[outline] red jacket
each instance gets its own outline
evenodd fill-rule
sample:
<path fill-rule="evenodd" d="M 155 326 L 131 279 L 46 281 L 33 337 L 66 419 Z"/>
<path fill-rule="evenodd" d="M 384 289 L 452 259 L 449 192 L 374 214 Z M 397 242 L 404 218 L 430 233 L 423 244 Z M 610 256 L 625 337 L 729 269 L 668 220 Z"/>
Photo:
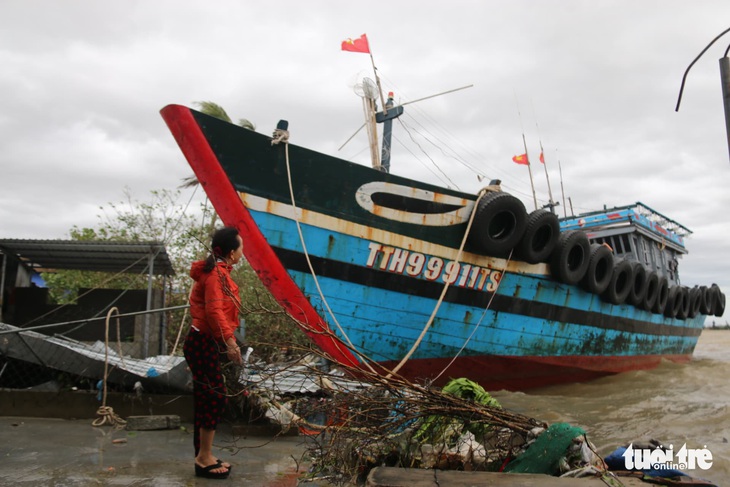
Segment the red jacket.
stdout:
<path fill-rule="evenodd" d="M 240 306 L 239 289 L 230 276 L 231 267 L 219 261 L 211 272 L 204 272 L 205 261 L 196 261 L 191 266 L 190 275 L 195 282 L 190 298 L 190 311 L 193 326 L 203 333 L 209 334 L 219 341 L 223 342 L 232 337 L 239 325 L 238 318 L 238 311 Z"/>

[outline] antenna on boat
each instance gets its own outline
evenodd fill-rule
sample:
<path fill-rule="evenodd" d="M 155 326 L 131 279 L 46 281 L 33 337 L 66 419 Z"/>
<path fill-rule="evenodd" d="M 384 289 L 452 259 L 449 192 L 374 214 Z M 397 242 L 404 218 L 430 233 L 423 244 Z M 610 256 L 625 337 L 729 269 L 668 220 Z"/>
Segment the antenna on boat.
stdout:
<path fill-rule="evenodd" d="M 513 160 L 518 163 L 527 165 L 529 174 L 530 181 L 533 197 L 535 210 L 539 209 L 538 208 L 537 200 L 535 190 L 533 178 L 527 148 L 524 130 L 523 121 L 522 123 L 521 113 L 517 99 L 516 92 L 515 95 L 515 100 L 522 134 L 524 150 L 525 160 L 526 164 L 519 162 L 513 156 Z"/>
<path fill-rule="evenodd" d="M 543 207 L 548 207 L 552 213 L 555 213 L 554 207 L 560 204 L 557 202 L 553 201 L 553 199 L 549 177 L 547 168 L 547 164 L 545 159 L 543 146 L 542 144 L 539 126 L 537 122 L 537 118 L 535 115 L 535 123 L 538 134 L 541 152 L 539 158 L 544 168 L 548 188 L 549 196 L 549 200 L 548 204 Z M 533 107 L 533 117 L 535 112 L 534 109 L 534 104 Z"/>
<path fill-rule="evenodd" d="M 553 200 L 552 192 L 547 169 L 547 165 L 544 154 L 544 150 L 540 139 L 540 147 L 541 151 L 540 156 L 540 161 L 543 165 L 546 177 L 548 188 L 549 196 L 549 200 L 548 204 L 543 207 L 548 207 L 552 213 L 555 213 L 555 206 L 557 206 L 561 203 Z"/>
<path fill-rule="evenodd" d="M 558 160 L 560 179 L 560 183 L 562 196 L 564 215 L 567 219 L 567 210 L 565 202 L 565 194 L 563 184 L 562 169 L 561 164 L 559 158 Z"/>
<path fill-rule="evenodd" d="M 529 156 L 527 156 L 528 151 L 527 150 L 526 142 L 524 132 L 522 134 L 523 141 L 523 145 L 525 150 L 525 154 L 527 158 L 527 164 L 530 180 L 531 187 L 533 196 L 534 204 L 536 211 L 538 207 L 535 190 L 531 169 L 531 165 L 529 161 Z"/>

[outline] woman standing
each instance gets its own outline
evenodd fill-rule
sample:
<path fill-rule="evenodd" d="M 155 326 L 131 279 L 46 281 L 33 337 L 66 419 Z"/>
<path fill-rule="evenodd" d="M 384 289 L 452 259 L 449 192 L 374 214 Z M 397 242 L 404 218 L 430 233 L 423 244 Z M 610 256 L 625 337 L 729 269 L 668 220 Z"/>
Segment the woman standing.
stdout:
<path fill-rule="evenodd" d="M 195 280 L 190 297 L 190 310 L 192 325 L 183 347 L 185 358 L 193 375 L 195 471 L 197 477 L 223 479 L 229 477 L 231 465 L 213 457 L 212 448 L 216 428 L 222 417 L 226 403 L 226 390 L 221 371 L 220 356 L 224 351 L 231 362 L 242 364 L 241 352 L 233 333 L 238 326 L 238 310 L 240 306 L 238 287 L 230 276 L 231 267 L 239 262 L 243 253 L 242 240 L 236 228 L 224 227 L 214 233 L 211 244 L 212 254 L 204 261 L 196 261 L 191 265 L 190 276 Z"/>

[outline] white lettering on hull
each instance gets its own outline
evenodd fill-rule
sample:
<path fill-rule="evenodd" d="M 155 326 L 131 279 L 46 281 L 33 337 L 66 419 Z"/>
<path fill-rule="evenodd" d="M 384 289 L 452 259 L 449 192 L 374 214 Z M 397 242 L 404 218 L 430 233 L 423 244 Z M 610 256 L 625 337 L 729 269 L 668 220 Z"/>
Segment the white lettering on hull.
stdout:
<path fill-rule="evenodd" d="M 494 270 L 469 264 L 446 260 L 435 256 L 428 256 L 424 254 L 403 249 L 372 242 L 368 245 L 370 250 L 366 263 L 367 267 L 427 280 L 444 282 L 457 287 L 492 292 L 496 290 L 502 277 L 502 271 Z"/>

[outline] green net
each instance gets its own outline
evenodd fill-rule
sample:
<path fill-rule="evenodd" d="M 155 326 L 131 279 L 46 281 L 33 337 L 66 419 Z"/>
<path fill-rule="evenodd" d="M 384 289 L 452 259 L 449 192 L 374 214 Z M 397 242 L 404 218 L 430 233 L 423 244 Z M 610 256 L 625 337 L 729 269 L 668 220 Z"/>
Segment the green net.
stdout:
<path fill-rule="evenodd" d="M 584 430 L 566 423 L 555 423 L 544 432 L 518 457 L 507 465 L 504 472 L 521 473 L 539 473 L 551 475 L 560 475 L 560 461 L 566 454 L 574 438 L 585 434 Z"/>

